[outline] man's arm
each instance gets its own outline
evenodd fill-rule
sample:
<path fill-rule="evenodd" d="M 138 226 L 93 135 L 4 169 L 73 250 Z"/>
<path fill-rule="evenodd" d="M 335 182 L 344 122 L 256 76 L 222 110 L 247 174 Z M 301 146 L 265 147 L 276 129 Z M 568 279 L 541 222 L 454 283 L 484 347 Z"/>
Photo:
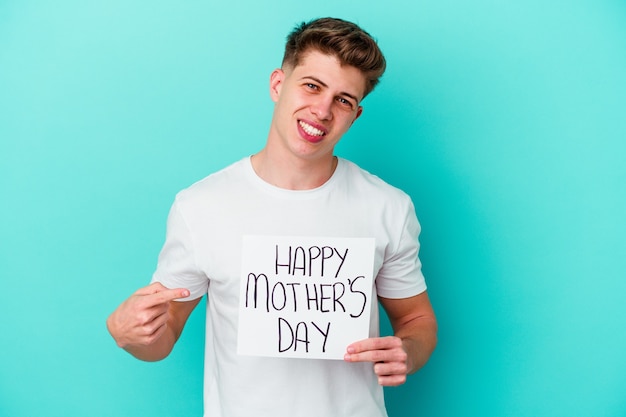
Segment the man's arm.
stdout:
<path fill-rule="evenodd" d="M 347 348 L 346 361 L 355 362 L 369 361 L 374 363 L 374 370 L 378 377 L 380 385 L 389 386 L 400 385 L 406 381 L 406 376 L 417 371 L 427 362 L 437 343 L 437 325 L 435 315 L 427 293 L 425 292 L 415 296 L 402 299 L 393 299 L 378 297 L 388 316 L 394 332 L 394 336 L 378 338 L 370 338 L 352 344 Z"/>
<path fill-rule="evenodd" d="M 190 314 L 199 302 L 200 298 L 191 301 L 179 302 L 173 300 L 189 296 L 189 291 L 181 288 L 175 289 L 169 289 L 157 282 L 138 290 L 120 305 L 107 319 L 107 328 L 118 345 L 139 359 L 146 361 L 158 361 L 168 356 L 179 337 Z"/>

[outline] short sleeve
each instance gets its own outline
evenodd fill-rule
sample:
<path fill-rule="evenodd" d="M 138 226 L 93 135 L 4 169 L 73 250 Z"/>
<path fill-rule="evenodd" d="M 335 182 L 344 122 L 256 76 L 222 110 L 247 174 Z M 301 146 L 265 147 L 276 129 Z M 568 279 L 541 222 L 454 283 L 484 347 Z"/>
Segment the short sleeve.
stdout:
<path fill-rule="evenodd" d="M 176 200 L 171 208 L 167 222 L 166 240 L 160 253 L 156 270 L 152 278 L 152 282 L 159 282 L 169 288 L 187 288 L 190 292 L 190 296 L 180 301 L 196 299 L 202 297 L 208 290 L 208 278 L 197 266 L 193 237 L 178 204 Z"/>
<path fill-rule="evenodd" d="M 383 297 L 397 299 L 410 297 L 421 293 L 427 290 L 425 279 L 422 272 L 422 266 L 419 256 L 419 236 L 421 229 L 412 203 L 409 198 L 404 210 L 404 221 L 398 233 L 395 237 L 396 245 L 390 245 L 392 249 L 385 254 L 385 259 L 376 279 L 377 294 Z"/>

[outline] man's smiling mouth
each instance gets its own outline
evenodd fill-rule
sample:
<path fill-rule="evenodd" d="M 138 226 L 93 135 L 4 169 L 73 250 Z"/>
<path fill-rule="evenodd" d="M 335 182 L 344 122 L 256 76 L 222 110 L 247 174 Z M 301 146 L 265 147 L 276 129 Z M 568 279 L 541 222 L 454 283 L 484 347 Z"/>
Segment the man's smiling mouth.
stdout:
<path fill-rule="evenodd" d="M 323 131 L 312 126 L 305 122 L 300 120 L 299 122 L 298 122 L 300 126 L 308 135 L 320 137 L 324 136 L 327 133 Z"/>

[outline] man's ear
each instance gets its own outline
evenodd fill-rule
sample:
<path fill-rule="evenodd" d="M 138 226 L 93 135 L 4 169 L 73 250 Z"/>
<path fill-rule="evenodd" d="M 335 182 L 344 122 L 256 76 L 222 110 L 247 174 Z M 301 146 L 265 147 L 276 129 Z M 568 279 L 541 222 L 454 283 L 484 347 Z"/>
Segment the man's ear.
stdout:
<path fill-rule="evenodd" d="M 280 93 L 285 76 L 284 70 L 280 69 L 276 69 L 271 73 L 270 80 L 270 96 L 273 102 L 277 102 L 280 95 Z"/>
<path fill-rule="evenodd" d="M 355 117 L 351 124 L 352 125 L 361 115 L 363 111 L 363 107 L 361 106 L 359 106 L 357 110 L 357 112 Z"/>

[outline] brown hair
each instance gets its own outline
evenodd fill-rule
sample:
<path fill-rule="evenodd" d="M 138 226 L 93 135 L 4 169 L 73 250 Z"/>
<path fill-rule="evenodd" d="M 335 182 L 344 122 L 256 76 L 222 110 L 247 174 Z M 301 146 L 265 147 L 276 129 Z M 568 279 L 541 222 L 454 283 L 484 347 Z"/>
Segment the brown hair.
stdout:
<path fill-rule="evenodd" d="M 308 22 L 304 22 L 296 26 L 287 38 L 283 60 L 283 66 L 297 66 L 304 54 L 312 49 L 334 56 L 344 65 L 352 66 L 358 69 L 366 76 L 367 82 L 364 97 L 368 95 L 378 83 L 386 67 L 386 61 L 375 40 L 356 24 L 338 18 L 320 18 Z"/>

